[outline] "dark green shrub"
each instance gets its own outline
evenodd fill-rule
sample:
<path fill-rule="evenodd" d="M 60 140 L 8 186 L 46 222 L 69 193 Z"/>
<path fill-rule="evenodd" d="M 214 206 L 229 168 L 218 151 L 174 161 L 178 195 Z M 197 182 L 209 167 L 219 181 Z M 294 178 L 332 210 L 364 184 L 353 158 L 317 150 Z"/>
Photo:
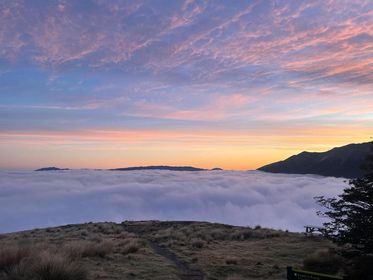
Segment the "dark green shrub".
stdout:
<path fill-rule="evenodd" d="M 323 273 L 331 274 L 335 274 L 342 268 L 343 264 L 343 259 L 342 257 L 337 255 L 334 250 L 320 250 L 310 255 L 304 259 L 303 264 L 305 270 L 306 270 Z"/>

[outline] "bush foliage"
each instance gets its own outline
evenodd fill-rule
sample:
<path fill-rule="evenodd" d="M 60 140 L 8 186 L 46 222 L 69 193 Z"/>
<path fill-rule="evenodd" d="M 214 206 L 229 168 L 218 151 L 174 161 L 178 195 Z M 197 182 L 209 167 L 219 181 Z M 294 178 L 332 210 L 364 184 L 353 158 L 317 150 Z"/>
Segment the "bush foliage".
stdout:
<path fill-rule="evenodd" d="M 324 223 L 325 228 L 329 238 L 338 244 L 345 246 L 341 253 L 347 258 L 349 266 L 348 265 L 347 270 L 351 277 L 359 277 L 356 279 L 369 279 L 373 273 L 373 269 L 371 264 L 373 264 L 373 170 L 373 141 L 371 153 L 367 157 L 367 162 L 365 166 L 367 173 L 363 177 L 350 180 L 349 187 L 345 188 L 342 194 L 336 198 L 316 197 L 317 202 L 328 210 L 324 212 L 319 212 L 319 215 L 330 218 L 328 222 Z M 370 265 L 363 265 L 366 263 L 370 263 Z"/>

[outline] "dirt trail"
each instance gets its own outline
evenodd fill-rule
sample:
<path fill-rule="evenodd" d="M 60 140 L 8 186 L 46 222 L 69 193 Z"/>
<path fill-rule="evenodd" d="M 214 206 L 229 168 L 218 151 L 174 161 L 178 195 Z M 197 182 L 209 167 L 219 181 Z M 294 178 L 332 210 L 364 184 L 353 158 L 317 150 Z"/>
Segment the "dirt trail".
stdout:
<path fill-rule="evenodd" d="M 122 224 L 125 230 L 139 235 L 142 239 L 146 240 L 148 244 L 156 254 L 160 255 L 168 260 L 179 270 L 182 280 L 203 280 L 204 278 L 202 271 L 196 268 L 192 268 L 188 263 L 182 260 L 173 252 L 167 248 L 163 246 L 161 246 L 156 242 L 145 237 L 144 234 L 147 230 L 141 226 L 133 225 L 128 225 Z"/>

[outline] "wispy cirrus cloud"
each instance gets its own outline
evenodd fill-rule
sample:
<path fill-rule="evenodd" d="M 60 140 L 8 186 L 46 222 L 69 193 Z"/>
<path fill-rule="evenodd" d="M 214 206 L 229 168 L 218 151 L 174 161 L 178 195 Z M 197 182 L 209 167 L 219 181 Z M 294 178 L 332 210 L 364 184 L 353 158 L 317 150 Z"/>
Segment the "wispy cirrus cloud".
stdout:
<path fill-rule="evenodd" d="M 295 71 L 303 71 L 306 67 L 310 71 L 322 71 L 314 67 L 321 64 L 333 74 L 340 65 L 353 60 L 355 64 L 359 64 L 361 55 L 366 58 L 361 60 L 362 66 L 372 63 L 367 58 L 371 57 L 372 19 L 371 3 L 367 2 L 351 3 L 328 1 L 308 3 L 300 1 L 287 3 L 281 6 L 274 2 L 254 1 L 246 5 L 237 4 L 237 9 L 222 10 L 224 5 L 201 1 L 191 2 L 178 1 L 167 9 L 159 10 L 155 2 L 116 4 L 99 1 L 89 1 L 79 4 L 71 2 L 52 2 L 42 7 L 25 1 L 4 1 L 2 9 L 1 47 L 3 57 L 27 56 L 36 63 L 47 65 L 59 65 L 74 62 L 92 67 L 98 67 L 110 63 L 124 63 L 126 67 L 144 67 L 159 71 L 190 65 L 202 61 L 210 61 L 210 66 L 223 65 L 227 68 L 232 67 L 246 67 L 253 64 L 264 66 L 273 63 Z M 336 15 L 332 15 L 337 5 L 339 9 Z"/>
<path fill-rule="evenodd" d="M 370 2 L 316 1 L 311 3 L 299 1 L 279 5 L 275 2 L 254 1 L 245 5 L 237 3 L 230 9 L 223 9 L 224 5 L 204 1 L 188 2 L 178 1 L 161 11 L 156 2 L 120 3 L 112 3 L 97 1 L 87 1 L 82 4 L 70 2 L 51 2 L 41 8 L 40 3 L 30 6 L 28 2 L 18 0 L 11 3 L 3 2 L 0 37 L 2 57 L 15 60 L 24 58 L 33 63 L 55 67 L 72 63 L 75 67 L 104 68 L 111 64 L 120 65 L 117 69 L 141 71 L 141 68 L 156 73 L 188 71 L 191 79 L 219 79 L 238 69 L 247 75 L 259 70 L 252 67 L 254 65 L 262 69 L 288 71 L 310 76 L 314 79 L 338 78 L 343 81 L 370 82 L 372 69 L 372 11 Z M 333 16 L 329 14 L 336 11 L 337 6 L 339 11 Z"/>
<path fill-rule="evenodd" d="M 342 129 L 341 123 L 358 128 L 355 135 L 359 140 L 367 136 L 372 121 L 373 61 L 373 6 L 371 1 L 322 0 L 310 1 L 243 1 L 227 2 L 198 0 L 194 1 L 111 1 L 91 0 L 83 1 L 3 0 L 0 4 L 0 131 L 80 131 L 111 130 L 126 132 L 134 128 L 147 129 L 152 127 L 172 133 L 184 130 L 209 133 L 222 130 L 235 135 L 244 130 L 251 133 L 263 127 L 273 131 L 273 140 L 280 129 L 296 137 L 311 128 L 317 135 L 326 125 L 335 135 L 333 144 L 342 143 L 342 134 L 332 128 Z"/>

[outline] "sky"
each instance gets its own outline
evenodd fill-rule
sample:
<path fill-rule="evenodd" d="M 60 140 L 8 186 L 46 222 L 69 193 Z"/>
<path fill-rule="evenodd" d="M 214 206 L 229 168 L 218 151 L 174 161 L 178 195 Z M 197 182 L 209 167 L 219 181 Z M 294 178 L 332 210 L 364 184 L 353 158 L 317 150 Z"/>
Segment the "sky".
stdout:
<path fill-rule="evenodd" d="M 218 222 L 227 224 L 253 227 L 257 225 L 277 229 L 303 232 L 305 224 L 320 225 L 327 220 L 316 215 L 317 210 L 321 210 L 312 197 L 323 195 L 330 198 L 339 195 L 347 184 L 343 178 L 326 177 L 311 175 L 275 174 L 256 171 L 213 171 L 191 172 L 165 171 L 110 171 L 72 170 L 59 172 L 0 171 L 0 233 L 55 226 L 66 224 L 107 221 L 120 222 L 127 220 L 184 220 Z"/>
<path fill-rule="evenodd" d="M 30 169 L 46 166 L 78 168 L 108 168 L 138 165 L 190 165 L 207 168 L 220 167 L 228 169 L 252 169 L 303 151 L 322 151 L 349 143 L 370 141 L 373 129 L 373 2 L 368 0 L 220 1 L 175 0 L 160 1 L 84 0 L 78 1 L 56 0 L 0 0 L 0 169 Z"/>

